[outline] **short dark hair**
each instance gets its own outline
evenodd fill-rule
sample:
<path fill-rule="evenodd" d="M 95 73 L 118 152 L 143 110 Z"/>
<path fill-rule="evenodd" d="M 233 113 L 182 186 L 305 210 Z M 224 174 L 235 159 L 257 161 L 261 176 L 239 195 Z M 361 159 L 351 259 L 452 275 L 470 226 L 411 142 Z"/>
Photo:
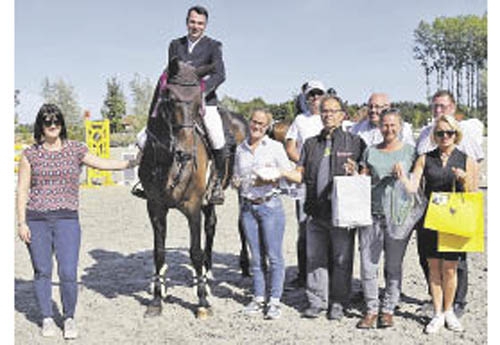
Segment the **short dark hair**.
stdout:
<path fill-rule="evenodd" d="M 453 95 L 450 91 L 446 90 L 437 90 L 432 97 L 432 100 L 439 97 L 448 97 L 453 104 L 457 104 L 456 103 L 455 99 Z"/>
<path fill-rule="evenodd" d="M 205 16 L 207 21 L 208 21 L 209 14 L 208 16 L 208 11 L 205 7 L 197 5 L 196 6 L 192 6 L 192 7 L 188 9 L 186 19 L 186 21 L 187 23 L 191 12 L 194 11 L 200 15 L 204 15 Z"/>
<path fill-rule="evenodd" d="M 342 111 L 347 114 L 347 109 L 344 102 L 342 100 L 339 96 L 335 95 L 327 94 L 321 98 L 319 108 L 320 106 L 320 112 L 324 111 L 323 110 L 324 104 L 328 101 L 332 100 L 337 102 L 340 106 Z"/>
<path fill-rule="evenodd" d="M 46 103 L 42 105 L 37 114 L 34 127 L 34 138 L 37 144 L 42 144 L 43 140 L 42 141 L 43 135 L 43 121 L 45 117 L 50 116 L 55 116 L 61 123 L 61 130 L 59 136 L 61 140 L 67 140 L 67 131 L 63 115 L 59 107 L 53 104 Z"/>

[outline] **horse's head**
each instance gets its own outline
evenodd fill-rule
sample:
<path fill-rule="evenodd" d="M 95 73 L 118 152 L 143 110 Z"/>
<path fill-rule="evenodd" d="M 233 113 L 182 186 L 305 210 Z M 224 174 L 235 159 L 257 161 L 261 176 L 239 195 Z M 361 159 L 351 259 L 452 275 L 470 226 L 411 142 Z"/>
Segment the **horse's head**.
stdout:
<path fill-rule="evenodd" d="M 197 149 L 196 134 L 196 126 L 201 124 L 203 88 L 202 77 L 209 73 L 213 66 L 205 66 L 196 68 L 175 58 L 170 62 L 166 72 L 162 74 L 158 83 L 153 102 L 152 112 L 148 121 L 148 138 L 151 138 L 154 158 L 156 162 L 161 162 L 164 156 L 164 166 L 167 167 L 166 182 L 168 199 L 174 203 L 179 202 L 190 180 L 190 176 L 196 162 Z"/>
<path fill-rule="evenodd" d="M 186 132 L 192 130 L 196 121 L 199 120 L 202 110 L 203 85 L 202 78 L 209 73 L 213 66 L 204 66 L 196 68 L 175 58 L 169 62 L 167 70 L 168 78 L 160 88 L 160 98 L 161 104 L 159 109 L 159 114 L 167 122 L 171 125 L 172 133 L 178 140 L 182 140 L 186 138 Z"/>

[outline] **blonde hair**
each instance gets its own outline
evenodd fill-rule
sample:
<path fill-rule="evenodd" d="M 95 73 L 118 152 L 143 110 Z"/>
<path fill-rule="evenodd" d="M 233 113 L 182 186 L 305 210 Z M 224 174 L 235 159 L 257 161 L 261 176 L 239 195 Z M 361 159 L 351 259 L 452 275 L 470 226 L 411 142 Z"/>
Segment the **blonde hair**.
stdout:
<path fill-rule="evenodd" d="M 267 109 L 261 108 L 257 108 L 259 109 L 254 109 L 251 113 L 250 119 L 252 119 L 255 114 L 260 112 L 265 114 L 267 121 L 267 122 L 266 126 L 270 126 L 273 122 L 273 116 L 271 112 Z"/>
<path fill-rule="evenodd" d="M 461 141 L 463 137 L 463 133 L 459 125 L 458 121 L 456 121 L 454 117 L 450 115 L 443 115 L 437 119 L 433 130 L 432 141 L 437 144 L 436 138 L 437 126 L 439 122 L 442 122 L 447 124 L 456 132 L 455 137 L 454 143 L 458 145 Z"/>

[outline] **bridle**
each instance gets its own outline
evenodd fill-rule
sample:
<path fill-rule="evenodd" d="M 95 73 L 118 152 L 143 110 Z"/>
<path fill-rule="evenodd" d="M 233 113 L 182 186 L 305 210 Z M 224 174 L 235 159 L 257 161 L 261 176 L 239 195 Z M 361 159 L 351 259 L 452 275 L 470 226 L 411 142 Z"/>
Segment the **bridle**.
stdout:
<path fill-rule="evenodd" d="M 166 81 L 163 74 L 160 80 L 160 86 L 158 99 L 151 117 L 157 117 L 167 129 L 168 133 L 168 146 L 161 140 L 148 128 L 146 130 L 148 136 L 148 140 L 152 140 L 153 156 L 155 159 L 154 166 L 159 168 L 156 159 L 162 150 L 174 158 L 169 170 L 175 167 L 177 172 L 173 178 L 171 183 L 167 186 L 168 190 L 172 191 L 179 185 L 182 176 L 189 163 L 192 162 L 191 167 L 192 171 L 189 175 L 189 180 L 186 185 L 190 184 L 193 175 L 197 168 L 197 152 L 198 136 L 195 132 L 196 130 L 200 134 L 200 138 L 203 138 L 203 130 L 196 118 L 195 113 L 191 116 L 184 115 L 192 113 L 193 105 L 196 101 L 198 89 L 193 97 L 193 92 L 186 92 L 186 88 L 200 88 L 200 93 L 201 99 L 199 105 L 200 116 L 203 109 L 203 83 L 196 81 L 189 82 L 176 80 L 176 79 Z M 191 152 L 179 149 L 178 140 L 176 134 L 183 129 L 191 130 L 191 134 L 193 138 L 193 143 Z M 180 106 L 183 115 L 181 123 L 175 122 L 175 113 Z M 183 194 L 185 193 L 186 189 L 184 189 Z M 183 197 L 178 202 L 182 201 Z"/>

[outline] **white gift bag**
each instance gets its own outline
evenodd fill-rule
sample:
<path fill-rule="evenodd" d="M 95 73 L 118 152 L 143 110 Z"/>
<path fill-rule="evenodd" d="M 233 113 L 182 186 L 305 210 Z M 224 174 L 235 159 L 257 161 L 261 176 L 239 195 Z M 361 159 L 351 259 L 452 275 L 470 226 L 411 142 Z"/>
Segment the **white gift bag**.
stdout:
<path fill-rule="evenodd" d="M 333 226 L 340 227 L 360 227 L 372 225 L 371 204 L 371 177 L 366 175 L 357 175 L 355 176 L 335 176 L 333 181 L 332 196 L 332 220 Z"/>

